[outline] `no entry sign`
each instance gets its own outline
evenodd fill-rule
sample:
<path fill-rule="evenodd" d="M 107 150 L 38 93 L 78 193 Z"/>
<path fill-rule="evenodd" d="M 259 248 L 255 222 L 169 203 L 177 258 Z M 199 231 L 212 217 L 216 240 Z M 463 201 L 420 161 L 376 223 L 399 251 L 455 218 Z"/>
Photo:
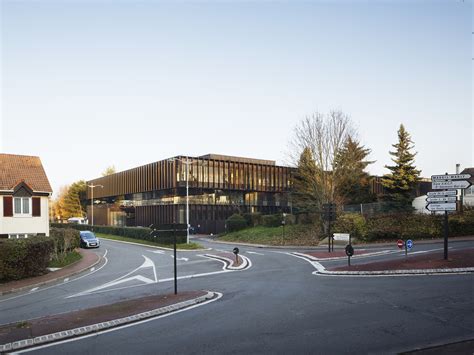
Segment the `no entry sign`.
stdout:
<path fill-rule="evenodd" d="M 404 241 L 400 239 L 397 241 L 397 245 L 400 249 L 403 248 L 404 244 Z"/>

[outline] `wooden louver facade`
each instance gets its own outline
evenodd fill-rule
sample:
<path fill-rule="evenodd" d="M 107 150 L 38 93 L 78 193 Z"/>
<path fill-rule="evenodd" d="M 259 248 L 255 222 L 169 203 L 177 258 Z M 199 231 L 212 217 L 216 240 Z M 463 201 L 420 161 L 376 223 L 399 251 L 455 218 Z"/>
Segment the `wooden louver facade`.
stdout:
<path fill-rule="evenodd" d="M 190 203 L 190 224 L 202 227 L 201 232 L 217 232 L 224 228 L 224 220 L 236 211 L 258 211 L 269 213 L 288 210 L 291 206 L 288 200 L 288 193 L 291 187 L 291 178 L 292 168 L 277 165 L 272 161 L 225 156 L 209 154 L 205 156 L 195 157 L 178 156 L 173 158 L 156 162 L 89 181 L 89 185 L 102 185 L 102 188 L 94 188 L 94 201 L 98 200 L 107 205 L 121 205 L 121 209 L 128 217 L 126 225 L 147 226 L 151 224 L 161 224 L 178 222 L 182 223 L 186 192 L 186 181 L 188 176 Z M 96 221 L 101 224 L 114 224 L 111 215 L 107 214 L 104 218 Z M 88 199 L 90 199 L 90 189 L 88 189 Z"/>

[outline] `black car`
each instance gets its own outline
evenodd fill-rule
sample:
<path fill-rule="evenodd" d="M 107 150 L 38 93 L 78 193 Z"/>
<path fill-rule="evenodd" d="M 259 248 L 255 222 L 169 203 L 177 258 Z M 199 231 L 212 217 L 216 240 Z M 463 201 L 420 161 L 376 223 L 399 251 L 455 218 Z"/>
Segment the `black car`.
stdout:
<path fill-rule="evenodd" d="M 80 247 L 85 248 L 97 248 L 100 246 L 100 242 L 93 232 L 89 231 L 80 231 Z"/>

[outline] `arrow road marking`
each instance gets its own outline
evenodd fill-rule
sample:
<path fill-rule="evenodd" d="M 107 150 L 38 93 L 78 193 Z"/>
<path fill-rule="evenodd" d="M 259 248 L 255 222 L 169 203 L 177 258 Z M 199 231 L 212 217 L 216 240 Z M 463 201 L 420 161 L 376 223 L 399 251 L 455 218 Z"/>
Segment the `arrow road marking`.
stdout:
<path fill-rule="evenodd" d="M 151 252 L 157 254 L 164 254 L 165 252 L 161 250 L 148 250 L 146 251 Z"/>
<path fill-rule="evenodd" d="M 264 254 L 256 252 L 248 251 L 246 251 L 246 253 L 260 255 L 264 256 Z"/>
<path fill-rule="evenodd" d="M 190 259 L 188 258 L 184 258 L 186 257 L 179 258 L 179 257 L 175 259 L 178 261 L 187 261 Z M 171 255 L 172 258 L 174 258 L 174 255 Z"/>
<path fill-rule="evenodd" d="M 156 273 L 155 265 L 152 260 L 142 254 L 145 260 L 144 263 L 140 266 L 121 277 L 118 278 L 102 285 L 79 293 L 66 297 L 67 298 L 71 298 L 88 294 L 121 284 L 134 280 L 140 281 L 146 284 L 157 283 L 158 281 Z M 145 269 L 146 268 L 153 268 L 154 280 L 143 276 L 139 275 L 128 277 L 128 276 L 137 271 L 141 269 Z"/>

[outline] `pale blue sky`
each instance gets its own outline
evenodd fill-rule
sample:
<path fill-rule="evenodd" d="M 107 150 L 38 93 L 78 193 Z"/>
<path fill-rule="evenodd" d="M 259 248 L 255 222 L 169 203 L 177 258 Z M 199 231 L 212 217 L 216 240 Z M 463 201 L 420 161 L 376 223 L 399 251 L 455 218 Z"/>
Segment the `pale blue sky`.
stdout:
<path fill-rule="evenodd" d="M 2 41 L 0 152 L 41 156 L 54 190 L 75 180 L 96 178 L 110 164 L 122 170 L 177 155 L 198 155 L 212 153 L 271 159 L 283 165 L 294 125 L 305 116 L 317 111 L 326 112 L 332 108 L 340 109 L 351 116 L 358 129 L 361 142 L 372 149 L 371 159 L 376 161 L 369 170 L 374 174 L 385 174 L 384 165 L 390 163 L 389 151 L 395 142 L 398 126 L 403 123 L 411 134 L 418 152 L 416 163 L 424 176 L 453 171 L 457 162 L 463 167 L 473 166 L 472 73 L 472 1 L 370 1 L 243 2 L 73 1 L 1 1 Z"/>

